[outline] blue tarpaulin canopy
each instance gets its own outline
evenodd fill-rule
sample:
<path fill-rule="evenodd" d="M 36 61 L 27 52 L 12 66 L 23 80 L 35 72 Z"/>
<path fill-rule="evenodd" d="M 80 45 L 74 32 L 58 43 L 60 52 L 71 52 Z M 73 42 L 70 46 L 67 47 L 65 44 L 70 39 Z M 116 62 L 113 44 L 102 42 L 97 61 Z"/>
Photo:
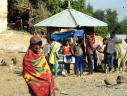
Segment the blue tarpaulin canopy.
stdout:
<path fill-rule="evenodd" d="M 56 33 L 51 34 L 51 39 L 53 39 L 57 41 L 61 41 L 65 40 L 69 37 L 74 36 L 83 36 L 84 32 L 83 30 L 68 30 L 70 31 Z"/>

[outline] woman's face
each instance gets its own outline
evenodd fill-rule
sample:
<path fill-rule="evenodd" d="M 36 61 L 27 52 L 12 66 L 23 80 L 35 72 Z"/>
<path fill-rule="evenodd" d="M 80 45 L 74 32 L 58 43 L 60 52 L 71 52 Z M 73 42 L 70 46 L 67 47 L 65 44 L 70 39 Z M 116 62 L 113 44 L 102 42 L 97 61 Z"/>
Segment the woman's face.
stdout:
<path fill-rule="evenodd" d="M 39 43 L 32 45 L 32 49 L 35 54 L 39 54 L 38 53 L 42 46 L 42 42 L 39 42 Z"/>

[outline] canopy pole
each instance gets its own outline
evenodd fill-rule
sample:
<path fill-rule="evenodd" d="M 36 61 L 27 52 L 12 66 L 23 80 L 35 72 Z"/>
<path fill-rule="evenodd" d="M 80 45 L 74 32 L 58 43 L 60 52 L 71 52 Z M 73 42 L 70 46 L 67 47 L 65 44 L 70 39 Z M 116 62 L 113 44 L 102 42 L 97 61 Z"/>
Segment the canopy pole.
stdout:
<path fill-rule="evenodd" d="M 68 8 L 71 8 L 71 0 L 68 0 Z"/>
<path fill-rule="evenodd" d="M 79 27 L 79 26 L 74 16 L 71 11 L 71 9 L 68 9 L 70 14 L 72 17 L 72 18 L 77 26 L 75 27 Z"/>

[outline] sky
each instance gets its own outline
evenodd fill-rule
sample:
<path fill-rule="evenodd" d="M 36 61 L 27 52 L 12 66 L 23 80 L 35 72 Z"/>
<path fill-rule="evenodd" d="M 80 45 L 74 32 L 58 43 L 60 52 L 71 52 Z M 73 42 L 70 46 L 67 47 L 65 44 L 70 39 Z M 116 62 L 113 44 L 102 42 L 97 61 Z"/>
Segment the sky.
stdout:
<path fill-rule="evenodd" d="M 90 5 L 92 5 L 94 9 L 94 11 L 98 9 L 102 9 L 103 10 L 108 8 L 115 9 L 117 11 L 118 15 L 118 20 L 120 21 L 124 19 L 126 16 L 127 18 L 127 0 L 86 0 L 86 4 L 90 3 Z"/>

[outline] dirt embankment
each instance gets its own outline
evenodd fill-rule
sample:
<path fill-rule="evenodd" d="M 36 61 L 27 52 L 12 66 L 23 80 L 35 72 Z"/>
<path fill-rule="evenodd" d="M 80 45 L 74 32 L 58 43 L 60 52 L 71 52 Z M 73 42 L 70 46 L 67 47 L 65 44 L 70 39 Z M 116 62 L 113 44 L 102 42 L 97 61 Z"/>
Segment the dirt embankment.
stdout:
<path fill-rule="evenodd" d="M 9 51 L 21 51 L 25 52 L 27 49 L 29 45 L 29 41 L 31 36 L 30 34 L 24 32 L 12 31 L 7 31 L 7 32 L 0 34 L 0 50 Z"/>

